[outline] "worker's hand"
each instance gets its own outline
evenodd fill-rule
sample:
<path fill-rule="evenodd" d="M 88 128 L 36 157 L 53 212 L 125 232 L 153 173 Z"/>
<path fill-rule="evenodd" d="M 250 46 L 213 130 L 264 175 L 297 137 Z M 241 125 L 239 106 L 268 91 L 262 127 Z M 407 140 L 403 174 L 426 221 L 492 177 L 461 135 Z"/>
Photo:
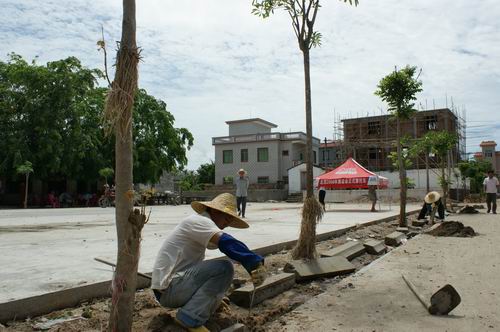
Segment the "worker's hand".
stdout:
<path fill-rule="evenodd" d="M 260 263 L 256 269 L 252 270 L 251 274 L 251 278 L 252 282 L 255 287 L 259 286 L 263 283 L 266 278 L 267 271 L 263 263 Z"/>

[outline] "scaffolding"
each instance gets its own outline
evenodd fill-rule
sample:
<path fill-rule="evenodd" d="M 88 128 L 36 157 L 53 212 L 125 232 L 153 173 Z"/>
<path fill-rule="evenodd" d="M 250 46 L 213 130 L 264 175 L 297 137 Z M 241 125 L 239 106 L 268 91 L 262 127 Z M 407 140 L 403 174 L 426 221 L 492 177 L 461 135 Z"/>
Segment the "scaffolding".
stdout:
<path fill-rule="evenodd" d="M 334 111 L 333 141 L 340 142 L 339 148 L 345 157 L 351 156 L 371 171 L 392 171 L 394 168 L 388 158 L 390 153 L 395 150 L 397 124 L 392 116 L 380 108 L 376 114 L 360 117 L 352 117 L 350 113 L 343 118 Z M 412 118 L 401 122 L 402 134 L 410 136 L 410 143 L 421 138 L 426 133 L 431 130 L 446 130 L 456 134 L 458 139 L 455 148 L 451 149 L 447 159 L 448 173 L 451 177 L 451 169 L 455 168 L 460 160 L 467 160 L 466 141 L 466 110 L 464 106 L 460 107 L 456 106 L 451 98 L 451 107 L 427 109 L 420 103 L 419 109 Z M 413 168 L 421 169 L 426 168 L 438 168 L 438 158 L 421 155 L 413 160 Z"/>

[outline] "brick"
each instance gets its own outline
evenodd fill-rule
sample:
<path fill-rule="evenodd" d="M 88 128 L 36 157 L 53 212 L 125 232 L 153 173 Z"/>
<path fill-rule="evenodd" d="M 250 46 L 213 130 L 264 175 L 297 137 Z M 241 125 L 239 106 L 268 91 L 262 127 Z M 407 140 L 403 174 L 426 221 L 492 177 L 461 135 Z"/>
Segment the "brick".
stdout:
<path fill-rule="evenodd" d="M 238 323 L 237 323 L 225 329 L 221 330 L 221 332 L 248 332 L 249 330 L 244 324 Z"/>
<path fill-rule="evenodd" d="M 412 222 L 412 226 L 421 227 L 422 227 L 428 223 L 428 221 L 424 219 L 420 219 L 418 220 L 413 220 Z"/>
<path fill-rule="evenodd" d="M 397 227 L 396 231 L 399 232 L 403 233 L 405 234 L 409 232 L 409 228 L 407 227 Z"/>
<path fill-rule="evenodd" d="M 253 306 L 267 299 L 278 295 L 294 286 L 295 282 L 295 274 L 291 273 L 282 273 L 280 274 L 274 275 L 267 278 L 262 285 L 256 287 L 253 304 Z M 247 285 L 233 291 L 233 293 L 229 295 L 230 300 L 237 305 L 246 308 L 250 307 L 250 304 L 254 288 L 252 284 Z"/>
<path fill-rule="evenodd" d="M 328 257 L 315 259 L 306 261 L 298 260 L 291 261 L 286 264 L 284 268 L 284 272 L 295 272 L 297 281 L 302 281 L 325 277 L 332 277 L 351 273 L 355 271 L 355 266 L 346 259 L 346 258 L 338 256 L 331 257 Z"/>
<path fill-rule="evenodd" d="M 385 237 L 385 244 L 394 247 L 400 245 L 403 239 L 406 239 L 406 235 L 400 232 L 397 232 L 397 231 L 390 234 Z"/>
<path fill-rule="evenodd" d="M 363 244 L 366 249 L 367 252 L 373 255 L 379 255 L 385 253 L 387 249 L 383 241 L 375 240 L 368 240 Z"/>
<path fill-rule="evenodd" d="M 340 256 L 350 260 L 361 255 L 365 252 L 365 247 L 360 242 L 356 241 L 350 241 L 346 243 L 325 252 L 321 252 L 321 257 L 327 257 Z"/>

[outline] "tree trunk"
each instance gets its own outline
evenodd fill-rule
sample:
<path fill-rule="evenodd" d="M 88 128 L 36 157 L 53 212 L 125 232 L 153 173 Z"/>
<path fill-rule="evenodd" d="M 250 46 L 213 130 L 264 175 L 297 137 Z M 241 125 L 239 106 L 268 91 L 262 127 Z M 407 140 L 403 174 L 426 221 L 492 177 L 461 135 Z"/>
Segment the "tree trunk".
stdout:
<path fill-rule="evenodd" d="M 28 195 L 29 177 L 29 173 L 26 173 L 25 184 L 26 182 L 25 186 L 25 190 L 24 205 L 24 209 L 28 208 L 27 207 Z"/>
<path fill-rule="evenodd" d="M 117 242 L 118 247 L 116 268 L 112 284 L 112 300 L 109 324 L 109 331 L 131 331 L 136 287 L 140 245 L 141 231 L 146 219 L 143 214 L 138 210 L 133 211 L 134 194 L 133 187 L 133 158 L 132 117 L 134 98 L 137 88 L 139 54 L 136 41 L 135 0 L 123 0 L 123 14 L 121 43 L 117 55 L 115 78 L 107 98 L 106 115 L 109 119 L 114 119 L 115 141 L 115 159 L 116 164 L 115 191 Z"/>
<path fill-rule="evenodd" d="M 314 196 L 313 179 L 313 159 L 312 136 L 312 112 L 311 91 L 310 72 L 309 49 L 307 46 L 301 45 L 301 49 L 303 53 L 305 86 L 305 101 L 306 123 L 306 154 L 305 158 L 306 166 L 306 198 L 304 202 L 302 213 L 301 229 L 298 241 L 296 246 L 292 252 L 292 258 L 297 259 L 311 259 L 316 257 L 315 241 L 316 235 L 316 225 L 321 219 L 323 215 L 323 210 L 321 206 Z"/>
<path fill-rule="evenodd" d="M 430 190 L 430 186 L 429 171 L 429 152 L 426 148 L 425 154 L 425 158 L 426 176 L 426 188 L 427 194 Z"/>
<path fill-rule="evenodd" d="M 442 184 L 443 195 L 442 202 L 446 212 L 447 208 L 447 200 L 448 184 L 446 176 L 445 165 L 443 156 L 440 157 L 442 157 L 441 164 Z"/>
<path fill-rule="evenodd" d="M 407 186 L 406 181 L 406 171 L 402 154 L 401 137 L 401 127 L 400 120 L 401 119 L 397 118 L 397 148 L 398 162 L 400 185 L 400 207 L 399 224 L 402 228 L 407 226 L 406 219 L 406 190 Z"/>

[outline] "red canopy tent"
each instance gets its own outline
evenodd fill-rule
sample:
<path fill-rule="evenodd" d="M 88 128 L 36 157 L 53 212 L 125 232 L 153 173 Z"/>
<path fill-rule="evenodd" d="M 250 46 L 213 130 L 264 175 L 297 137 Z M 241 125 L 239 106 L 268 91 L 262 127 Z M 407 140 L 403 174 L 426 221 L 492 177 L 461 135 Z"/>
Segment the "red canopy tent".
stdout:
<path fill-rule="evenodd" d="M 353 159 L 349 157 L 342 165 L 331 171 L 316 177 L 317 185 L 318 188 L 322 187 L 329 189 L 367 189 L 369 184 L 378 184 L 378 188 L 388 188 L 388 179 L 378 175 L 366 169 Z"/>

